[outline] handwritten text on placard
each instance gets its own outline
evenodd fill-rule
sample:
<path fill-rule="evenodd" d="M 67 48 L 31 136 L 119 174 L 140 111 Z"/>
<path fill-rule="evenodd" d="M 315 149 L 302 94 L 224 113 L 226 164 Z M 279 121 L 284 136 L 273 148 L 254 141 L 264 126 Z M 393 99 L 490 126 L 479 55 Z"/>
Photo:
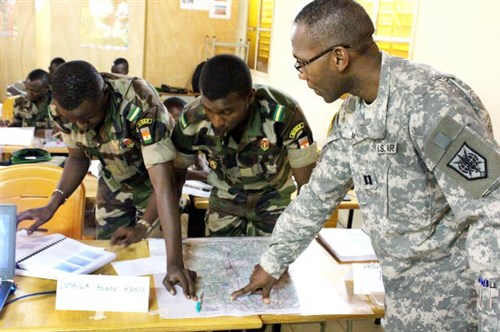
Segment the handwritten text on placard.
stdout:
<path fill-rule="evenodd" d="M 147 312 L 149 301 L 149 277 L 136 277 L 93 275 L 72 275 L 70 274 L 59 277 L 57 283 L 56 306 L 56 310 L 83 310 L 98 311 L 121 312 Z"/>

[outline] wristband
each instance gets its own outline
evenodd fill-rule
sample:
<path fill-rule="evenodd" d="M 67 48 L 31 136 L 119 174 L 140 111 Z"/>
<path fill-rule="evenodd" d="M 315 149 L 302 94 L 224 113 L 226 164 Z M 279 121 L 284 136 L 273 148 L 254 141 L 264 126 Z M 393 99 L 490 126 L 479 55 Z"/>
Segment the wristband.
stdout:
<path fill-rule="evenodd" d="M 56 189 L 53 190 L 52 195 L 53 196 L 55 195 L 53 194 L 59 193 L 64 198 L 64 202 L 68 201 L 67 200 L 67 198 L 65 196 L 64 192 L 61 190 L 56 188 Z"/>
<path fill-rule="evenodd" d="M 141 219 L 137 221 L 137 224 L 140 224 L 147 228 L 146 232 L 146 235 L 143 237 L 145 237 L 151 232 L 153 228 L 150 223 L 142 219 Z"/>

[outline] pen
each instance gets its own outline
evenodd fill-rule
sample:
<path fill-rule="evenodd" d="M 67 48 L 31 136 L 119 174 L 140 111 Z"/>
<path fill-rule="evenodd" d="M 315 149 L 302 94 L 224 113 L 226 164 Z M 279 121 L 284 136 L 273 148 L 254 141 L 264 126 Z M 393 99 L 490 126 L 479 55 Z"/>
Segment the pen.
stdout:
<path fill-rule="evenodd" d="M 195 189 L 200 190 L 207 192 L 209 192 L 212 190 L 210 189 L 205 187 L 189 184 L 184 184 L 184 186 Z"/>
<path fill-rule="evenodd" d="M 48 232 L 48 229 L 44 228 L 38 228 L 33 231 L 35 232 Z M 28 231 L 28 228 L 22 228 L 19 230 L 24 230 Z"/>
<path fill-rule="evenodd" d="M 202 307 L 202 306 L 204 295 L 204 291 L 202 291 L 199 298 L 198 297 L 198 301 L 196 303 L 196 312 L 200 313 L 199 312 L 201 311 Z"/>

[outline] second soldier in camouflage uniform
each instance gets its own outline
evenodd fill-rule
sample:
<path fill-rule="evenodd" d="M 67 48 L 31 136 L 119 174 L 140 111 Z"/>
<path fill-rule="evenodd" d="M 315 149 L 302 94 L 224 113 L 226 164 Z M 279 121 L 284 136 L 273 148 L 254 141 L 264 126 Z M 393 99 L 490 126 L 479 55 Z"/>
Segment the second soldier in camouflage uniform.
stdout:
<path fill-rule="evenodd" d="M 61 180 L 49 205 L 50 209 L 37 212 L 37 217 L 40 221 L 49 218 L 57 204 L 63 202 L 81 182 L 87 172 L 91 158 L 100 159 L 101 165 L 96 201 L 97 239 L 108 239 L 113 236 L 113 243 L 127 245 L 142 239 L 158 216 L 156 200 L 162 203 L 157 205 L 160 212 L 161 204 L 171 204 L 163 210 L 164 216 L 174 219 L 178 216 L 178 204 L 175 197 L 175 186 L 167 181 L 174 179 L 172 166 L 174 155 L 167 146 L 171 145 L 170 136 L 174 123 L 172 118 L 164 108 L 154 88 L 144 80 L 137 78 L 120 77 L 105 73 L 100 74 L 88 63 L 81 61 L 71 61 L 60 66 L 55 73 L 52 81 L 54 100 L 51 110 L 55 121 L 64 133 L 63 138 L 68 147 L 69 153 Z M 152 173 L 158 183 L 152 183 Z M 64 116 L 65 124 L 61 121 Z"/>
<path fill-rule="evenodd" d="M 49 74 L 43 70 L 39 69 L 36 69 L 29 73 L 24 83 L 27 94 L 20 96 L 15 99 L 13 113 L 13 117 L 9 126 L 16 127 L 34 127 L 37 129 L 50 129 L 52 126 L 49 116 L 49 110 L 48 108 L 51 102 L 51 95 L 49 85 Z"/>
<path fill-rule="evenodd" d="M 302 79 L 329 103 L 347 92 L 354 94 L 343 103 L 309 183 L 281 216 L 273 233 L 270 249 L 262 256 L 249 285 L 233 293 L 233 298 L 261 288 L 264 300 L 269 302 L 269 291 L 288 265 L 306 248 L 350 187 L 354 184 L 361 208 L 364 229 L 369 235 L 382 267 L 386 298 L 386 331 L 477 331 L 478 308 L 481 331 L 498 331 L 499 302 L 496 288 L 485 288 L 498 281 L 500 265 L 500 189 L 500 159 L 499 148 L 493 137 L 489 116 L 474 92 L 460 80 L 426 66 L 380 53 L 371 36 L 374 30 L 370 19 L 362 7 L 350 0 L 316 0 L 305 7 L 296 18 L 292 31 L 292 48 L 297 59 L 296 66 Z M 476 294 L 475 287 L 480 277 L 482 281 L 482 294 Z M 476 298 L 482 300 L 476 308 Z"/>
<path fill-rule="evenodd" d="M 177 151 L 175 165 L 185 177 L 187 168 L 196 162 L 198 153 L 204 153 L 211 170 L 208 177 L 208 182 L 213 185 L 207 217 L 208 233 L 213 236 L 259 236 L 271 234 L 277 218 L 289 203 L 291 194 L 297 189 L 291 176 L 293 175 L 299 189 L 308 179 L 317 159 L 318 153 L 309 126 L 298 104 L 292 98 L 277 90 L 263 86 L 252 86 L 250 71 L 244 61 L 232 55 L 218 55 L 207 61 L 200 76 L 201 96 L 186 107 L 176 125 L 171 139 Z M 190 280 L 190 292 L 195 280 Z"/>

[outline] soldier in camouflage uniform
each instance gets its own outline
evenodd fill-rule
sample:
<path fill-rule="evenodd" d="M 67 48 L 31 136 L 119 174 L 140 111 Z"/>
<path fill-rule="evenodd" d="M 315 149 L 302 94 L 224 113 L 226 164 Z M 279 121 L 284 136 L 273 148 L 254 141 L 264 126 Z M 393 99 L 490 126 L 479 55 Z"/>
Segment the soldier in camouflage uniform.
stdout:
<path fill-rule="evenodd" d="M 15 99 L 13 111 L 13 117 L 10 126 L 15 127 L 34 127 L 37 129 L 51 129 L 52 125 L 49 116 L 49 112 L 48 108 L 51 102 L 51 94 L 49 86 L 49 74 L 43 70 L 39 69 L 36 69 L 29 73 L 24 83 L 27 93 Z"/>
<path fill-rule="evenodd" d="M 479 99 L 469 87 L 455 77 L 438 72 L 430 67 L 387 55 L 379 51 L 371 36 L 374 30 L 370 19 L 362 7 L 350 0 L 317 0 L 306 6 L 296 17 L 292 31 L 292 47 L 299 76 L 329 104 L 345 93 L 353 94 L 343 104 L 334 121 L 328 140 L 308 184 L 280 217 L 273 233 L 270 249 L 262 256 L 251 277 L 248 285 L 232 294 L 233 298 L 262 288 L 264 302 L 270 301 L 269 292 L 286 268 L 306 248 L 349 189 L 354 184 L 361 208 L 364 229 L 369 235 L 382 267 L 386 296 L 386 331 L 476 331 L 479 325 L 481 331 L 498 331 L 499 304 L 497 287 L 500 265 L 500 189 L 500 149 L 493 136 L 490 119 Z"/>
<path fill-rule="evenodd" d="M 177 151 L 175 167 L 183 171 L 196 162 L 197 154 L 201 152 L 205 154 L 211 170 L 207 180 L 213 187 L 209 200 L 209 209 L 206 220 L 209 236 L 265 236 L 271 234 L 277 218 L 289 203 L 291 194 L 297 189 L 291 176 L 293 175 L 299 189 L 308 179 L 317 159 L 318 153 L 307 121 L 296 101 L 278 90 L 265 86 L 257 85 L 253 87 L 250 72 L 244 61 L 233 55 L 219 55 L 208 60 L 204 67 L 200 78 L 201 96 L 188 105 L 181 115 L 174 129 L 172 140 Z"/>
<path fill-rule="evenodd" d="M 172 152 L 170 136 L 174 123 L 172 118 L 165 110 L 154 88 L 144 80 L 137 78 L 120 77 L 105 73 L 99 74 L 94 67 L 83 61 L 71 61 L 60 66 L 54 74 L 52 82 L 54 100 L 52 106 L 56 116 L 55 120 L 58 124 L 61 116 L 69 122 L 69 127 L 60 126 L 64 133 L 64 141 L 68 146 L 69 156 L 65 164 L 63 175 L 48 205 L 42 208 L 29 210 L 19 216 L 21 220 L 31 218 L 38 220 L 29 228 L 32 231 L 51 218 L 57 209 L 81 182 L 87 172 L 91 158 L 100 159 L 101 165 L 97 198 L 97 238 L 112 238 L 112 244 L 126 245 L 143 239 L 159 215 L 164 231 L 168 228 L 169 232 L 180 234 L 179 214 L 174 182 L 173 163 L 174 156 Z M 180 235 L 179 242 L 170 244 L 180 247 Z"/>

